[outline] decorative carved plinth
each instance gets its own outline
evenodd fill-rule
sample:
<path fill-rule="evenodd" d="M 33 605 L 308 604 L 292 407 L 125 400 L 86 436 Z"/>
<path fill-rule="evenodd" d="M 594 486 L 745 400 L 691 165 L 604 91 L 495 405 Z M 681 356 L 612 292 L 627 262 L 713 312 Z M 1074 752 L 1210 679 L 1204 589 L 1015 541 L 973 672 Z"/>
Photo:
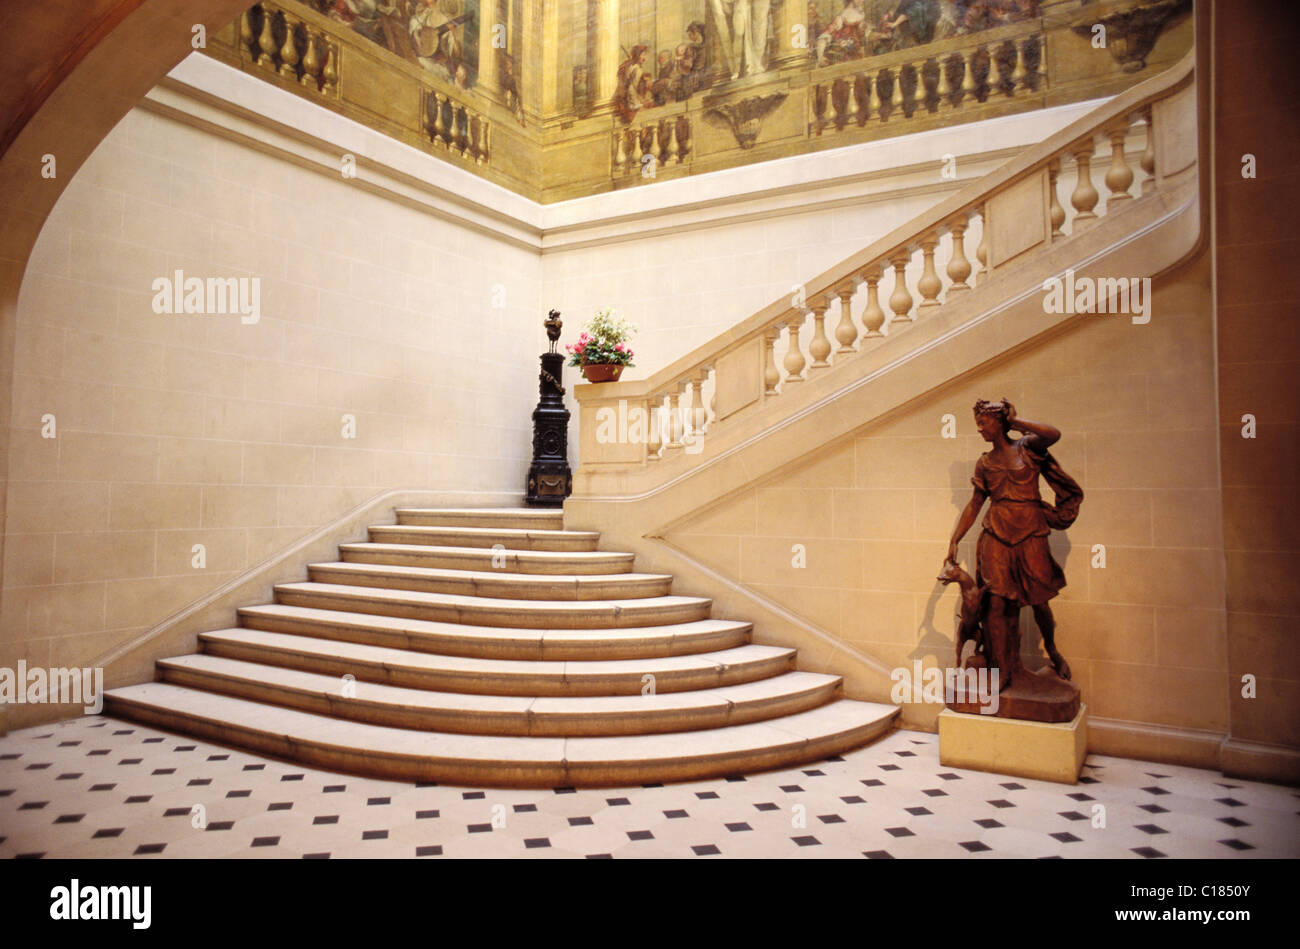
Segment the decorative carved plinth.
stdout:
<path fill-rule="evenodd" d="M 964 714 L 946 708 L 937 717 L 941 765 L 1070 784 L 1077 783 L 1087 751 L 1087 709 L 1084 705 L 1070 721 L 1058 723 L 1048 723 L 976 714 Z"/>

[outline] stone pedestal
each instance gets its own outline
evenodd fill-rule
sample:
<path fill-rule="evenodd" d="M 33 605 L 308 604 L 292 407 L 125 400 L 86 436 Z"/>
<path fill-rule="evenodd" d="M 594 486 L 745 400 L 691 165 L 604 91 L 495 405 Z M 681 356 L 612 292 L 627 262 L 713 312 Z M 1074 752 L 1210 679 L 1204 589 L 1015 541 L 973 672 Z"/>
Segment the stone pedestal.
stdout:
<path fill-rule="evenodd" d="M 988 715 L 961 713 L 945 708 L 938 716 L 940 760 L 943 765 L 1029 778 L 1073 784 L 1077 782 L 1086 755 L 1087 733 L 1085 704 L 1070 722 L 1052 723 L 1021 720 Z"/>

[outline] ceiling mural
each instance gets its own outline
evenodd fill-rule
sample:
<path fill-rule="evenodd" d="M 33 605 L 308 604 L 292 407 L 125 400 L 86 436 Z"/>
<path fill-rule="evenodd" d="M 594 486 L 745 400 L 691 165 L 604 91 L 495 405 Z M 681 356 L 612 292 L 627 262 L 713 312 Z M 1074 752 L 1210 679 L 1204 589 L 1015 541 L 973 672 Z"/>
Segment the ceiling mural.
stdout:
<path fill-rule="evenodd" d="M 207 53 L 533 198 L 554 201 L 760 161 L 1114 94 L 1177 61 L 1192 45 L 1192 0 L 284 0 L 256 4 L 210 43 Z"/>

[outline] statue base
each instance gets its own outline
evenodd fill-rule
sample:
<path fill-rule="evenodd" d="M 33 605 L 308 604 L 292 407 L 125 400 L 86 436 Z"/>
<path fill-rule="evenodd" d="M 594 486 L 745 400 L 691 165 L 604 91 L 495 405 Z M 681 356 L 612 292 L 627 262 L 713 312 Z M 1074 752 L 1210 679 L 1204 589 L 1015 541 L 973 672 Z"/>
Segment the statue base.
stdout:
<path fill-rule="evenodd" d="M 1012 684 L 999 692 L 997 709 L 993 712 L 984 712 L 985 703 L 975 696 L 975 701 L 949 701 L 946 706 L 955 712 L 1050 723 L 1069 722 L 1077 716 L 1081 707 L 1081 692 L 1076 684 L 1057 675 L 1051 667 L 1047 666 L 1035 672 L 1023 667 L 1018 669 Z M 967 661 L 967 668 L 979 667 L 983 663 L 979 656 Z"/>
<path fill-rule="evenodd" d="M 1072 721 L 1052 723 L 958 712 L 946 707 L 938 716 L 938 725 L 941 765 L 1070 784 L 1077 783 L 1086 754 L 1087 737 L 1086 706 L 1081 706 Z"/>

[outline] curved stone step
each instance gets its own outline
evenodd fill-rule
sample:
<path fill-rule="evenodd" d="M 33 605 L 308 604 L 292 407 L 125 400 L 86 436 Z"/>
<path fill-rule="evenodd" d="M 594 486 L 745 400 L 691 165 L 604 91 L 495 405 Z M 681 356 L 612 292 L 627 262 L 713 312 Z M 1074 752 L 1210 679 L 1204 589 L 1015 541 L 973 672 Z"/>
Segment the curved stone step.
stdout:
<path fill-rule="evenodd" d="M 467 734 L 564 736 L 645 734 L 713 728 L 773 718 L 817 707 L 835 698 L 841 684 L 840 677 L 795 671 L 755 682 L 703 690 L 630 696 L 540 697 L 447 693 L 353 681 L 345 690 L 337 677 L 203 654 L 162 660 L 157 664 L 163 681 L 266 703 L 378 725 Z"/>
<path fill-rule="evenodd" d="M 695 780 L 807 763 L 862 746 L 890 729 L 898 708 L 843 699 L 805 712 L 766 721 L 706 730 L 639 736 L 595 737 L 515 737 L 447 734 L 362 724 L 156 682 L 107 691 L 106 710 L 109 714 L 316 767 L 407 781 L 428 781 L 475 786 L 536 787 L 616 786 L 650 782 Z"/>
<path fill-rule="evenodd" d="M 498 545 L 504 549 L 539 551 L 596 551 L 599 538 L 599 532 L 532 529 L 399 525 L 377 525 L 369 528 L 370 540 L 376 542 L 484 548 L 491 548 Z"/>
<path fill-rule="evenodd" d="M 573 602 L 542 600 L 513 600 L 350 585 L 306 582 L 281 584 L 274 587 L 277 603 L 475 625 L 533 628 L 611 628 L 681 623 L 708 618 L 712 601 L 704 598 L 669 596 L 634 599 Z"/>
<path fill-rule="evenodd" d="M 551 551 L 517 550 L 396 543 L 351 543 L 339 545 L 340 557 L 345 562 L 386 564 L 444 569 L 491 571 L 543 575 L 606 575 L 632 572 L 634 554 L 597 551 Z"/>
<path fill-rule="evenodd" d="M 501 695 L 547 696 L 640 695 L 653 676 L 653 691 L 663 693 L 712 688 L 766 678 L 792 671 L 796 651 L 787 648 L 753 644 L 708 653 L 620 660 L 559 661 L 521 661 L 440 655 L 240 628 L 199 634 L 201 651 L 213 655 L 339 677 L 350 674 L 357 680 L 425 690 Z"/>
<path fill-rule="evenodd" d="M 405 525 L 462 527 L 512 528 L 532 530 L 563 530 L 563 511 L 558 508 L 397 508 L 395 512 L 397 523 Z"/>
<path fill-rule="evenodd" d="M 681 624 L 613 629 L 533 629 L 475 626 L 279 604 L 269 604 L 239 609 L 240 624 L 247 628 L 454 656 L 524 660 L 607 660 L 681 655 L 733 648 L 749 642 L 752 623 L 709 618 Z"/>
<path fill-rule="evenodd" d="M 348 562 L 312 563 L 308 567 L 309 579 L 316 582 L 399 589 L 501 599 L 586 601 L 606 599 L 631 599 L 670 595 L 673 578 L 669 575 L 629 573 L 597 576 L 567 575 L 536 576 L 495 571 L 488 572 Z"/>

